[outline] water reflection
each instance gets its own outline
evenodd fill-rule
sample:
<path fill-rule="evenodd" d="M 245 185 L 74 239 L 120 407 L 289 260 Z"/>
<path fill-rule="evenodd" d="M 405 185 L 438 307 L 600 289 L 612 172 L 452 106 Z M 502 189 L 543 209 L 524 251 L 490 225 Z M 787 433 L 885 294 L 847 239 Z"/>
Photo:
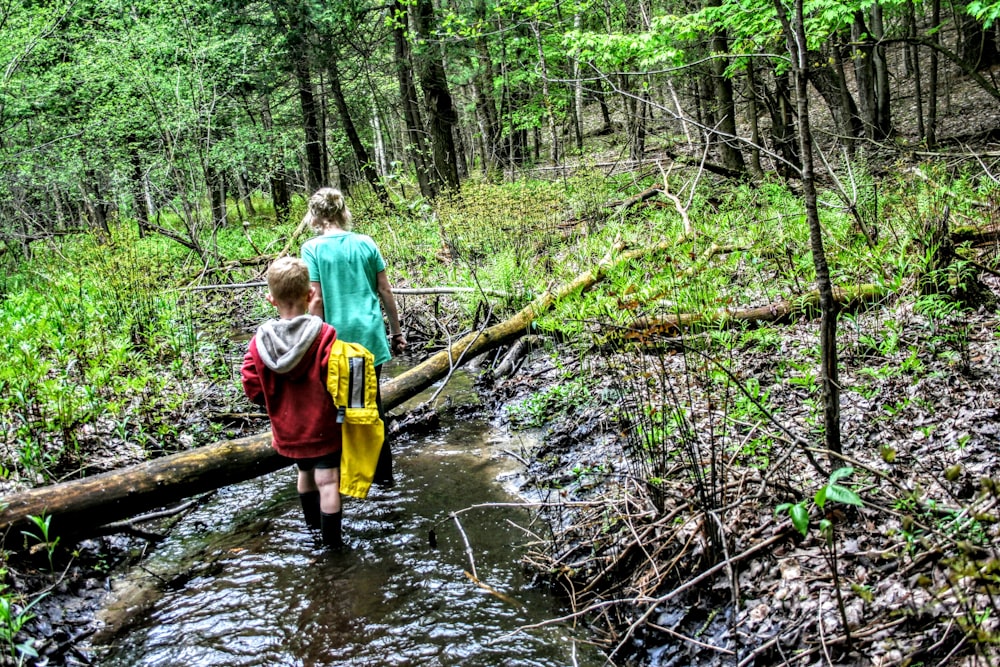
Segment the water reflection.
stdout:
<path fill-rule="evenodd" d="M 114 667 L 173 665 L 261 666 L 266 665 L 601 665 L 604 658 L 587 645 L 573 640 L 566 626 L 553 626 L 524 633 L 513 632 L 520 626 L 565 614 L 553 598 L 527 583 L 518 558 L 527 537 L 507 520 L 522 520 L 508 509 L 481 509 L 462 514 L 461 521 L 474 552 L 476 572 L 484 582 L 510 598 L 503 599 L 474 584 L 465 574 L 470 567 L 463 540 L 447 513 L 477 504 L 512 500 L 495 480 L 503 470 L 497 451 L 518 448 L 517 442 L 505 442 L 483 421 L 463 421 L 397 451 L 397 487 L 391 491 L 374 490 L 367 501 L 345 500 L 345 535 L 352 548 L 333 557 L 321 549 L 318 536 L 303 528 L 291 469 L 225 489 L 185 521 L 132 578 L 170 582 L 156 587 L 157 596 L 138 625 L 114 638 L 100 653 L 94 663 Z M 437 533 L 438 549 L 428 546 L 429 530 Z"/>

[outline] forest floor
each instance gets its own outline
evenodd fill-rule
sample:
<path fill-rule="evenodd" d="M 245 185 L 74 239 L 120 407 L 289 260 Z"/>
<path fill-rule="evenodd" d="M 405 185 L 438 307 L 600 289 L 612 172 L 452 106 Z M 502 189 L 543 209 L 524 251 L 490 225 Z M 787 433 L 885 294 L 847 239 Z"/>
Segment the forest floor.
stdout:
<path fill-rule="evenodd" d="M 790 325 L 772 325 L 722 338 L 723 347 L 701 348 L 702 336 L 639 355 L 606 348 L 587 351 L 551 343 L 533 351 L 513 375 L 482 386 L 485 406 L 499 422 L 518 429 L 530 404 L 542 410 L 543 442 L 526 461 L 520 488 L 527 501 L 547 500 L 551 539 L 531 546 L 528 565 L 565 592 L 604 648 L 616 651 L 613 663 L 652 665 L 972 664 L 998 636 L 1000 613 L 991 591 L 1000 536 L 997 496 L 1000 492 L 1000 319 L 992 306 L 931 317 L 902 300 L 886 302 L 840 318 L 843 458 L 832 460 L 821 449 L 817 395 L 817 321 L 807 318 Z M 88 664 L 78 646 L 96 629 L 94 617 L 114 571 L 140 562 L 146 542 L 120 533 L 75 544 L 76 556 L 54 582 L 43 548 L 10 561 L 9 583 L 30 597 L 46 592 L 19 638 L 33 637 L 46 665 Z M 643 375 L 670 382 L 681 399 L 672 403 L 663 392 L 642 398 L 666 412 L 680 408 L 693 428 L 662 452 L 651 471 L 635 464 L 635 425 L 621 419 L 639 367 Z M 842 465 L 855 471 L 837 483 L 856 492 L 864 506 L 830 502 L 821 512 L 812 497 Z M 812 519 L 804 537 L 777 506 L 802 501 Z M 730 383 L 705 371 L 706 354 L 728 358 L 732 374 Z M 752 390 L 771 416 L 744 402 L 736 383 Z M 1000 295 L 1000 280 L 988 274 L 984 280 L 992 292 Z M 831 542 L 817 525 L 828 519 Z M 590 391 L 579 394 L 581 377 Z"/>
<path fill-rule="evenodd" d="M 525 473 L 524 491 L 527 497 L 542 497 L 557 507 L 548 512 L 554 535 L 534 556 L 534 564 L 564 588 L 608 649 L 618 649 L 620 660 L 652 665 L 994 664 L 999 615 L 992 585 L 1000 541 L 1000 515 L 997 511 L 1000 429 L 1000 319 L 991 307 L 938 319 L 915 313 L 911 303 L 886 303 L 840 320 L 842 457 L 827 457 L 820 447 L 815 384 L 817 321 L 772 328 L 767 345 L 734 343 L 728 346 L 735 381 L 759 389 L 780 429 L 760 412 L 737 414 L 743 396 L 731 384 L 721 389 L 689 354 L 669 350 L 631 373 L 663 373 L 682 396 L 679 407 L 691 427 L 662 461 L 659 487 L 637 483 L 629 450 L 635 443 L 612 403 L 628 400 L 624 365 L 600 364 L 579 368 L 579 360 L 541 353 L 493 390 L 494 405 L 510 405 L 566 382 L 567 372 L 595 374 L 594 386 L 612 389 L 613 400 L 586 406 L 553 423 Z M 835 483 L 857 491 L 862 507 L 830 501 L 821 512 L 812 495 L 828 484 L 831 470 L 849 466 L 855 472 Z M 801 536 L 779 504 L 802 502 L 811 515 L 808 533 Z M 678 405 L 664 393 L 657 409 L 672 412 Z M 995 294 L 1000 284 L 992 275 L 986 280 Z M 825 518 L 829 533 L 816 529 Z M 714 577 L 697 576 L 711 567 Z"/>

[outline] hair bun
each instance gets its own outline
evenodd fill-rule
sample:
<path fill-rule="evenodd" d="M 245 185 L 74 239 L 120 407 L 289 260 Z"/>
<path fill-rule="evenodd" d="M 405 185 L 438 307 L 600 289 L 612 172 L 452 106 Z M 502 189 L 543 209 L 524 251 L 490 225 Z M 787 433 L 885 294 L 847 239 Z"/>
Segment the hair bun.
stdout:
<path fill-rule="evenodd" d="M 326 203 L 333 212 L 338 212 L 344 207 L 344 198 L 341 192 L 335 189 L 329 189 L 325 194 Z"/>

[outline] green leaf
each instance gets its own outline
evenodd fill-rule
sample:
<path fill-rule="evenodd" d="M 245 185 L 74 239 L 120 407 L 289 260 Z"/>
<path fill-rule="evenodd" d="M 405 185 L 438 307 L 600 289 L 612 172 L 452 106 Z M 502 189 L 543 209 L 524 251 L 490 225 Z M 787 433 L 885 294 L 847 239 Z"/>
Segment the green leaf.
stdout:
<path fill-rule="evenodd" d="M 815 503 L 822 511 L 825 505 L 827 492 L 829 485 L 828 485 L 821 488 L 816 494 L 814 498 Z"/>
<path fill-rule="evenodd" d="M 859 496 L 854 491 L 839 485 L 831 484 L 826 487 L 826 499 L 844 504 L 858 506 L 863 506 L 863 502 Z"/>
<path fill-rule="evenodd" d="M 807 510 L 804 504 L 802 502 L 792 505 L 789 511 L 793 526 L 805 537 L 808 531 L 809 515 Z"/>
<path fill-rule="evenodd" d="M 829 479 L 829 483 L 832 484 L 843 478 L 848 476 L 852 474 L 854 470 L 853 467 L 842 467 L 832 472 Z"/>

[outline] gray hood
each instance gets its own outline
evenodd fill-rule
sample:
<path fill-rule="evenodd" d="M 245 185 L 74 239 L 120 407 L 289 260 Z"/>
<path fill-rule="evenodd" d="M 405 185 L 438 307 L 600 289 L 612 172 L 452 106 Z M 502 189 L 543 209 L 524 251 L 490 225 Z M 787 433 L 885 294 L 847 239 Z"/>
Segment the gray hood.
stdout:
<path fill-rule="evenodd" d="M 263 363 L 272 370 L 278 373 L 286 373 L 295 368 L 321 331 L 323 320 L 317 316 L 306 314 L 290 319 L 269 320 L 261 325 L 256 333 L 257 349 Z"/>

